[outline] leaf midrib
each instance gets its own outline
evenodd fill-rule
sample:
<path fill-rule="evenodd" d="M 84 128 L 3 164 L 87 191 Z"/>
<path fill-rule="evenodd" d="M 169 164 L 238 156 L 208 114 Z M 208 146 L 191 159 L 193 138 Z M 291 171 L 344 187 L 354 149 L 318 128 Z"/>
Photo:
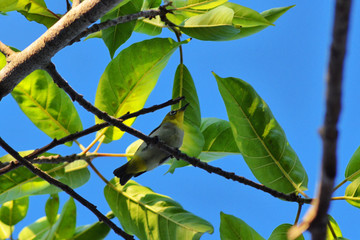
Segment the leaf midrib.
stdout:
<path fill-rule="evenodd" d="M 245 113 L 242 107 L 234 97 L 228 89 L 223 83 L 224 90 L 225 88 L 229 94 L 233 99 L 236 102 L 245 118 L 249 124 L 249 125 L 256 136 L 260 141 L 264 148 L 271 158 L 275 163 L 280 170 L 291 184 L 298 192 L 303 193 L 303 191 L 296 185 L 292 179 L 286 172 L 281 165 L 278 160 L 276 160 L 274 156 L 268 148 L 264 142 L 262 138 L 260 138 L 259 134 L 258 134 L 253 125 L 248 117 Z M 287 142 L 283 143 L 286 144 L 286 143 Z"/>

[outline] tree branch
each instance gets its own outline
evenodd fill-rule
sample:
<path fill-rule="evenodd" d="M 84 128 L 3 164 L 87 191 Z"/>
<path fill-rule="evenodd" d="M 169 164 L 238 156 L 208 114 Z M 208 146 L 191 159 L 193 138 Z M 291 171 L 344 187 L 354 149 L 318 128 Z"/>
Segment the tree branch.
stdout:
<path fill-rule="evenodd" d="M 35 158 L 41 154 L 57 146 L 65 143 L 69 141 L 72 141 L 79 138 L 100 130 L 111 125 L 107 122 L 103 122 L 105 123 L 97 124 L 84 130 L 67 136 L 60 139 L 59 140 L 55 139 L 50 143 L 41 148 L 35 150 L 24 158 L 34 163 L 37 163 Z M 125 114 L 119 118 L 118 117 L 119 121 L 124 121 L 131 118 L 146 114 L 177 103 L 185 97 L 180 97 L 178 98 L 169 100 L 161 104 L 155 105 L 151 107 L 142 109 L 133 113 L 129 113 Z M 12 162 L 0 164 L 0 176 L 8 172 L 21 166 L 21 163 L 17 161 L 10 161 Z"/>
<path fill-rule="evenodd" d="M 72 9 L 35 41 L 29 46 L 21 52 L 17 53 L 15 57 L 0 71 L 0 100 L 12 91 L 12 90 L 19 82 L 33 71 L 46 66 L 54 55 L 63 48 L 68 45 L 71 40 L 85 30 L 90 24 L 94 22 L 118 4 L 122 0 L 109 0 L 105 1 L 101 0 L 94 0 L 90 1 L 86 1 L 77 7 Z"/>
<path fill-rule="evenodd" d="M 95 205 L 92 204 L 88 201 L 82 197 L 71 188 L 65 184 L 57 180 L 33 165 L 27 160 L 23 158 L 0 137 L 0 146 L 18 161 L 22 163 L 26 167 L 33 173 L 51 184 L 61 189 L 68 194 L 78 201 L 96 215 L 100 221 L 102 221 L 106 224 L 112 229 L 119 235 L 125 239 L 134 240 L 133 236 L 129 235 L 117 226 L 109 219 L 100 212 Z"/>
<path fill-rule="evenodd" d="M 334 23 L 333 28 L 333 37 L 331 46 L 330 57 L 328 68 L 327 79 L 326 102 L 326 110 L 323 128 L 321 130 L 321 134 L 323 141 L 323 151 L 321 173 L 321 180 L 317 197 L 319 200 L 317 203 L 315 216 L 313 220 L 310 224 L 309 230 L 312 235 L 312 239 L 320 240 L 326 238 L 326 225 L 328 221 L 327 213 L 332 195 L 336 173 L 336 164 L 337 140 L 338 134 L 337 125 L 341 109 L 342 86 L 342 82 L 348 30 L 350 16 L 351 0 L 337 0 L 336 2 Z"/>
<path fill-rule="evenodd" d="M 119 24 L 129 22 L 135 20 L 136 20 L 142 17 L 147 18 L 152 18 L 156 16 L 161 14 L 161 10 L 146 10 L 140 12 L 123 16 L 121 16 L 117 18 L 108 20 L 102 23 L 96 24 L 93 25 L 81 33 L 68 44 L 70 45 L 81 40 L 81 38 L 85 37 L 92 33 L 99 32 L 97 31 L 103 30 L 116 25 Z"/>
<path fill-rule="evenodd" d="M 4 54 L 6 58 L 8 58 L 15 52 L 12 49 L 0 41 L 0 52 Z"/>
<path fill-rule="evenodd" d="M 272 189 L 260 184 L 259 184 L 240 176 L 238 176 L 231 172 L 227 172 L 217 167 L 214 167 L 204 162 L 202 162 L 197 158 L 188 156 L 177 149 L 171 147 L 162 142 L 157 138 L 153 138 L 146 135 L 124 124 L 118 119 L 108 115 L 107 113 L 100 110 L 84 99 L 82 95 L 78 94 L 61 76 L 57 71 L 54 64 L 50 63 L 45 69 L 50 75 L 53 79 L 56 84 L 66 92 L 70 96 L 72 100 L 77 102 L 88 111 L 91 112 L 99 118 L 107 122 L 112 125 L 118 127 L 122 131 L 124 131 L 144 141 L 148 144 L 153 144 L 162 150 L 168 153 L 178 159 L 182 159 L 188 162 L 192 165 L 200 168 L 210 173 L 214 173 L 237 182 L 245 184 L 268 193 L 273 196 L 288 201 L 292 202 L 309 203 L 311 199 L 304 199 L 294 194 L 285 194 Z"/>

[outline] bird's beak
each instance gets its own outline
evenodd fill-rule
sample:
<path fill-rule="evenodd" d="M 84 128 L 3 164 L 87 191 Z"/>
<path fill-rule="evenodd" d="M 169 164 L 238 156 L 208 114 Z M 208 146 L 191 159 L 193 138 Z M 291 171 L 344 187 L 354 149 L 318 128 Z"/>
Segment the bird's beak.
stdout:
<path fill-rule="evenodd" d="M 185 111 L 185 110 L 189 104 L 188 102 L 187 104 L 183 106 L 183 107 L 178 110 L 180 111 Z"/>

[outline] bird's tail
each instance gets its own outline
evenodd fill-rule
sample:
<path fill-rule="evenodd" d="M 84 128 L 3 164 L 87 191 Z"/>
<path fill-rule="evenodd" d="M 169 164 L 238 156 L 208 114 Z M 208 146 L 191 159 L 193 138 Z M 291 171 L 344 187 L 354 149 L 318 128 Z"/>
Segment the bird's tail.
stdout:
<path fill-rule="evenodd" d="M 126 184 L 127 181 L 131 179 L 130 178 L 134 176 L 133 174 L 129 174 L 126 172 L 128 164 L 129 163 L 127 163 L 122 166 L 118 168 L 113 171 L 113 174 L 120 179 L 120 184 L 122 185 Z"/>

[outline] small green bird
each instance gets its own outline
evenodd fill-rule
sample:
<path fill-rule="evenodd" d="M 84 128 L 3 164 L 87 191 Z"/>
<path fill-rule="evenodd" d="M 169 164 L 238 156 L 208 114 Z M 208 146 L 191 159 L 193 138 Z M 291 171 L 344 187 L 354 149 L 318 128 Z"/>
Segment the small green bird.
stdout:
<path fill-rule="evenodd" d="M 163 163 L 169 159 L 172 156 L 153 145 L 147 145 L 144 141 L 136 151 L 131 159 L 127 163 L 120 167 L 114 170 L 114 175 L 120 178 L 120 184 L 123 185 L 132 177 L 136 177 L 142 174 L 155 168 Z M 168 145 L 176 148 L 180 148 L 182 144 L 183 140 L 184 132 L 183 128 L 184 114 L 186 107 L 190 104 L 186 104 L 181 108 L 177 110 L 171 111 L 167 114 L 160 125 L 150 133 L 149 137 L 158 137 L 162 141 Z"/>

